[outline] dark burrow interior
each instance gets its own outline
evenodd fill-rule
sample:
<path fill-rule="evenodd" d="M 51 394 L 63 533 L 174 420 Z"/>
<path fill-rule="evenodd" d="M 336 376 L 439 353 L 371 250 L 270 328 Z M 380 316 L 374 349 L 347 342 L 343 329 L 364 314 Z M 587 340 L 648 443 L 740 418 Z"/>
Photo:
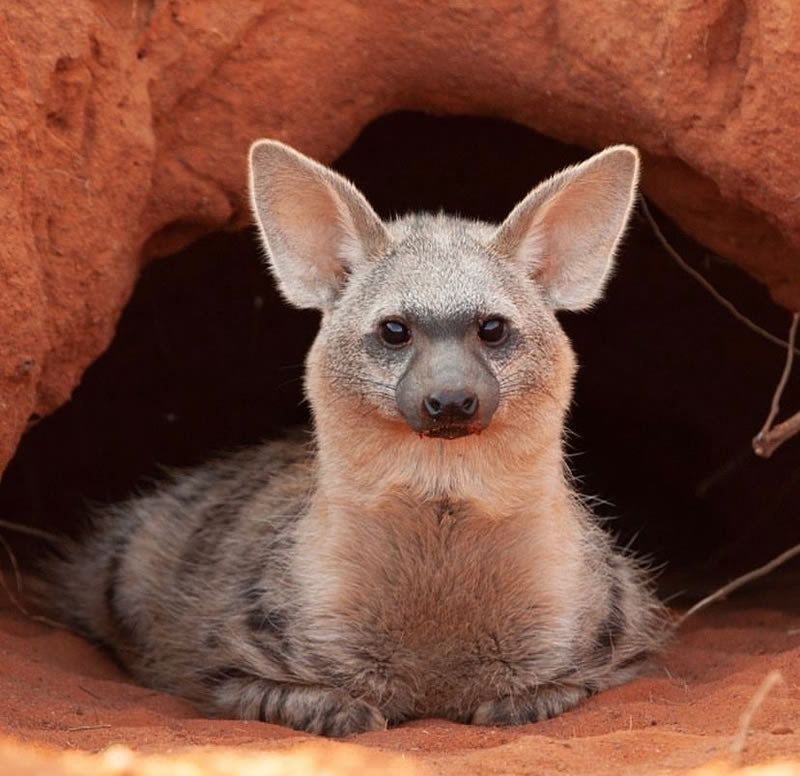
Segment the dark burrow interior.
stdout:
<path fill-rule="evenodd" d="M 666 254 L 641 216 L 635 216 L 605 300 L 591 312 L 560 316 L 577 349 L 581 366 L 571 422 L 570 463 L 584 491 L 604 500 L 597 508 L 622 541 L 667 567 L 661 578 L 664 590 L 691 598 L 800 541 L 800 439 L 789 443 L 767 462 L 752 455 L 750 440 L 763 421 L 786 354 L 739 324 Z M 258 441 L 309 418 L 302 396 L 302 361 L 316 329 L 317 315 L 288 308 L 276 293 L 251 230 L 215 234 L 147 267 L 121 320 L 112 346 L 87 372 L 70 402 L 29 430 L 0 484 L 0 516 L 53 531 L 79 531 L 89 502 L 117 501 L 157 475 L 160 467 L 194 464 L 221 450 Z M 486 220 L 500 220 L 537 181 L 588 153 L 503 120 L 396 113 L 372 122 L 334 166 L 360 186 L 382 217 L 419 209 L 448 211 Z M 773 304 L 763 287 L 683 234 L 656 212 L 665 234 L 684 257 L 748 315 L 773 332 L 784 334 L 789 313 Z M 800 379 L 793 379 L 784 396 L 787 409 L 800 405 Z M 35 540 L 17 538 L 16 545 L 23 558 L 37 552 Z"/>

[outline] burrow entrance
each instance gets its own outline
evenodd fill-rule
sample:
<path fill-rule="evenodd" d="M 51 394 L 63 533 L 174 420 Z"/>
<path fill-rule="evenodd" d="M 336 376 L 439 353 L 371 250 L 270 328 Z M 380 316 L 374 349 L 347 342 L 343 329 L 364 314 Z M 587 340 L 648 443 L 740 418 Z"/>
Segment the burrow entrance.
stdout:
<path fill-rule="evenodd" d="M 667 592 L 682 591 L 690 598 L 800 540 L 797 506 L 800 501 L 800 440 L 789 444 L 770 461 L 759 460 L 750 452 L 750 438 L 762 422 L 785 354 L 738 324 L 668 257 L 640 216 L 635 218 L 605 301 L 592 312 L 562 316 L 582 363 L 571 424 L 571 465 L 586 491 L 608 502 L 597 507 L 623 541 L 668 566 L 662 581 Z M 308 419 L 301 388 L 303 356 L 316 330 L 316 314 L 289 309 L 279 298 L 264 267 L 253 231 L 214 234 L 146 269 L 123 316 L 113 345 L 87 372 L 72 401 L 27 433 L 0 486 L 0 515 L 51 530 L 79 530 L 87 501 L 112 501 L 126 496 L 161 467 L 194 464 L 221 450 L 255 442 Z M 587 153 L 502 120 L 397 113 L 372 122 L 335 166 L 363 190 L 382 217 L 420 209 L 449 211 L 487 220 L 500 220 L 535 183 L 565 165 L 583 159 Z M 784 331 L 788 314 L 771 302 L 765 290 L 733 266 L 711 255 L 659 217 L 666 233 L 681 254 L 749 315 L 774 332 Z M 800 381 L 796 377 L 786 392 L 787 403 L 800 404 Z"/>

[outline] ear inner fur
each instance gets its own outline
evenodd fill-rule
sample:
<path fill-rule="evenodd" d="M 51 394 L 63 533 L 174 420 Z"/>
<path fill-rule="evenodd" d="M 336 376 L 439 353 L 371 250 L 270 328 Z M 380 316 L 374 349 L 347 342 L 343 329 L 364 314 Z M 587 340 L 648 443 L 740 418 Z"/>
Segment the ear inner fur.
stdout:
<path fill-rule="evenodd" d="M 639 173 L 639 153 L 631 146 L 616 146 L 605 150 L 581 164 L 568 168 L 539 185 L 517 205 L 496 233 L 492 246 L 499 254 L 526 266 L 542 288 L 554 309 L 580 310 L 591 305 L 600 295 L 613 266 L 614 254 L 626 227 L 634 202 Z"/>
<path fill-rule="evenodd" d="M 295 306 L 326 310 L 333 305 L 352 267 L 384 252 L 388 243 L 388 236 L 380 220 L 358 190 L 341 176 L 276 141 L 259 141 L 250 148 L 250 187 L 252 208 L 274 273 L 283 294 Z"/>

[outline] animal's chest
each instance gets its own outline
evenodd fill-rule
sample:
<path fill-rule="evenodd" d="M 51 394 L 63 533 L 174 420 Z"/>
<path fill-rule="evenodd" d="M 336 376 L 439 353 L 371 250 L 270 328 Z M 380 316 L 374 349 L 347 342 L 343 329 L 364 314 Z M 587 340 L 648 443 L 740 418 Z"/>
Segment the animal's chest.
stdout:
<path fill-rule="evenodd" d="M 345 547 L 338 548 L 325 615 L 328 644 L 341 681 L 362 697 L 371 697 L 391 716 L 441 714 L 459 719 L 479 703 L 527 682 L 547 647 L 542 640 L 547 627 L 545 612 L 548 586 L 525 534 L 501 523 L 445 504 L 412 513 L 390 514 L 380 523 L 365 524 Z"/>

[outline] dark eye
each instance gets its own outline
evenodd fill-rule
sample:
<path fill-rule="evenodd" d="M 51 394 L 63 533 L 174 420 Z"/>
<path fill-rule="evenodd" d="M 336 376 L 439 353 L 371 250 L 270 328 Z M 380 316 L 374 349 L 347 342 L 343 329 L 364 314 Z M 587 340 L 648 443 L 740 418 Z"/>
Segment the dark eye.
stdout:
<path fill-rule="evenodd" d="M 382 323 L 379 329 L 381 338 L 385 344 L 396 347 L 401 346 L 409 342 L 411 337 L 408 327 L 400 321 L 396 320 L 387 320 Z"/>
<path fill-rule="evenodd" d="M 497 344 L 503 341 L 507 334 L 507 326 L 505 321 L 501 318 L 493 318 L 487 320 L 480 324 L 478 333 L 481 340 L 488 344 Z"/>

